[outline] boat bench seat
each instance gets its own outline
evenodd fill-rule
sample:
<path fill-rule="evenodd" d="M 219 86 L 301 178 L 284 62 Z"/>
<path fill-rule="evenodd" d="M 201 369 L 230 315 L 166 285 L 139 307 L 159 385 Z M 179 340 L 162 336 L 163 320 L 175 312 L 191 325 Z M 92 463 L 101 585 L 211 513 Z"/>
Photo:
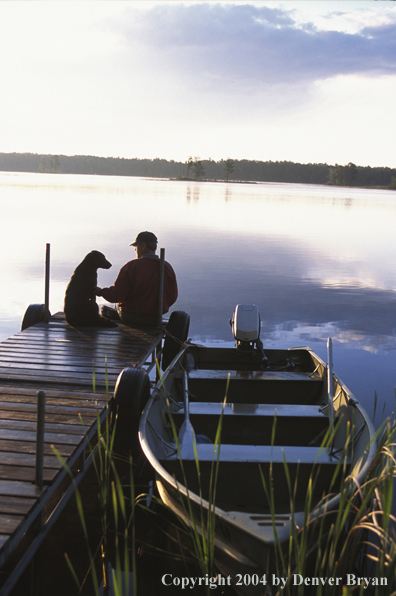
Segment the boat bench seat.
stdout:
<path fill-rule="evenodd" d="M 312 443 L 319 446 L 328 428 L 329 422 L 328 417 L 323 414 L 317 405 L 263 404 L 227 403 L 224 407 L 222 420 L 221 443 L 226 444 L 268 445 L 303 446 Z M 204 435 L 214 442 L 223 408 L 222 403 L 195 402 L 191 401 L 189 405 L 190 420 L 197 435 Z M 181 426 L 184 419 L 184 409 L 183 404 L 179 403 L 180 409 L 172 415 L 176 425 Z"/>
<path fill-rule="evenodd" d="M 301 447 L 293 446 L 286 447 L 265 445 L 239 445 L 221 444 L 219 462 L 235 462 L 264 463 L 271 462 L 274 464 L 283 464 L 285 460 L 289 464 L 329 465 L 334 466 L 338 464 L 338 460 L 330 455 L 327 449 L 316 447 L 309 447 L 305 446 Z M 214 444 L 197 444 L 197 449 L 198 457 L 200 462 L 211 462 L 217 459 L 217 455 Z M 183 456 L 183 461 L 195 460 L 193 452 L 190 457 Z M 167 458 L 167 460 L 178 460 L 178 454 L 176 453 Z"/>
<path fill-rule="evenodd" d="M 314 373 L 306 372 L 280 371 L 265 370 L 251 371 L 223 370 L 201 369 L 190 369 L 188 373 L 189 380 L 196 379 L 225 380 L 229 378 L 232 382 L 233 380 L 242 381 L 260 381 L 264 382 L 273 380 L 284 381 L 303 382 L 308 380 L 309 382 L 322 381 L 322 379 L 312 375 Z"/>
<path fill-rule="evenodd" d="M 318 418 L 323 418 L 324 416 L 318 405 L 305 405 L 277 404 L 258 404 L 236 403 L 225 403 L 223 416 L 257 416 L 272 417 L 276 414 L 277 417 L 287 417 L 291 416 L 295 418 L 303 417 Z M 220 416 L 223 409 L 223 403 L 205 402 L 195 402 L 191 401 L 189 404 L 189 415 L 209 415 Z M 185 410 L 182 402 L 179 402 L 180 409 L 178 413 Z"/>
<path fill-rule="evenodd" d="M 296 502 L 304 503 L 310 491 L 319 499 L 324 494 L 338 492 L 343 476 L 343 465 L 329 455 L 328 450 L 315 447 L 294 447 L 239 445 L 221 445 L 218 469 L 213 444 L 197 444 L 199 463 L 199 475 L 193 454 L 183 458 L 183 470 L 177 453 L 161 460 L 161 463 L 170 474 L 175 476 L 180 484 L 186 484 L 191 491 L 209 500 L 213 475 L 216 475 L 216 504 L 228 510 L 242 508 L 269 506 L 263 483 L 273 488 L 276 507 L 288 507 L 290 503 L 290 489 Z M 287 462 L 287 472 L 284 460 Z"/>
<path fill-rule="evenodd" d="M 227 401 L 235 403 L 265 403 L 304 404 L 311 405 L 317 403 L 323 389 L 323 379 L 316 376 L 312 377 L 311 373 L 295 372 L 254 371 L 210 370 L 190 370 L 188 382 L 189 390 L 194 396 L 194 401 L 213 402 L 222 402 L 227 393 Z"/>

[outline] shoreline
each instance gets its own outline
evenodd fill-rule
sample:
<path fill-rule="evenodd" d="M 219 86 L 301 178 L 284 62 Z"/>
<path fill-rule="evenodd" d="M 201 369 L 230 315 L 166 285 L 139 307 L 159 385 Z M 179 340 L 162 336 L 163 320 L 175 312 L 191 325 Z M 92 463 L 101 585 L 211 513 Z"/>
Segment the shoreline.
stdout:
<path fill-rule="evenodd" d="M 312 186 L 320 186 L 328 188 L 364 189 L 371 190 L 382 190 L 395 191 L 396 188 L 392 188 L 388 185 L 386 186 L 374 185 L 370 186 L 364 185 L 340 185 L 316 182 L 285 181 L 275 180 L 237 180 L 213 179 L 207 178 L 199 179 L 183 177 L 171 177 L 153 176 L 117 174 L 91 173 L 57 172 L 34 172 L 23 170 L 18 171 L 12 170 L 0 170 L 0 174 L 8 175 L 29 174 L 45 175 L 84 176 L 116 177 L 125 178 L 144 178 L 153 180 L 172 181 L 178 182 L 205 183 L 234 184 L 250 184 L 254 185 L 275 184 L 294 184 Z"/>
<path fill-rule="evenodd" d="M 388 186 L 382 186 L 376 185 L 370 186 L 326 184 L 303 182 L 265 181 L 243 180 L 234 180 L 212 179 L 199 179 L 183 177 L 171 177 L 167 179 L 170 181 L 193 182 L 201 182 L 231 184 L 297 184 L 329 187 L 338 188 L 358 188 L 372 190 L 386 190 L 395 191 L 396 189 L 393 189 Z"/>

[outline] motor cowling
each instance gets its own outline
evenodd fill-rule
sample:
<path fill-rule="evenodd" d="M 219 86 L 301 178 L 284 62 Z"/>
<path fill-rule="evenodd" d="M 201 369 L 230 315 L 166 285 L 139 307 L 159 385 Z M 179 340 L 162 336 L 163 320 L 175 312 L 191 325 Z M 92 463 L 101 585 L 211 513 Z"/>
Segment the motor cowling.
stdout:
<path fill-rule="evenodd" d="M 233 335 L 236 341 L 236 345 L 237 349 L 245 352 L 254 350 L 255 346 L 260 353 L 264 368 L 268 367 L 268 361 L 263 348 L 263 344 L 260 338 L 260 314 L 257 305 L 245 304 L 238 304 L 235 308 L 232 319 L 230 321 L 232 329 Z"/>
<path fill-rule="evenodd" d="M 233 335 L 236 341 L 239 342 L 255 343 L 260 337 L 260 315 L 257 305 L 238 304 L 235 308 L 231 322 Z"/>

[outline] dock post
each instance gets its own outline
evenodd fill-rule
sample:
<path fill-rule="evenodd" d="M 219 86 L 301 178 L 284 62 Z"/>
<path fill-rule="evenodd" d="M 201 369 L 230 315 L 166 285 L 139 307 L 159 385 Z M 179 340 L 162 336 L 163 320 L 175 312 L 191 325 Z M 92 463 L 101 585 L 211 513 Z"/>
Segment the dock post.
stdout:
<path fill-rule="evenodd" d="M 163 302 L 164 282 L 164 278 L 165 256 L 165 249 L 161 247 L 160 256 L 160 272 L 159 287 L 158 308 L 157 323 L 158 329 L 162 327 Z"/>
<path fill-rule="evenodd" d="M 48 323 L 49 317 L 49 296 L 50 274 L 50 245 L 48 242 L 46 245 L 45 274 L 45 312 L 44 319 L 45 323 Z"/>
<path fill-rule="evenodd" d="M 36 441 L 36 465 L 35 484 L 41 489 L 43 485 L 43 470 L 44 448 L 44 435 L 45 413 L 45 391 L 37 391 L 37 418 Z"/>

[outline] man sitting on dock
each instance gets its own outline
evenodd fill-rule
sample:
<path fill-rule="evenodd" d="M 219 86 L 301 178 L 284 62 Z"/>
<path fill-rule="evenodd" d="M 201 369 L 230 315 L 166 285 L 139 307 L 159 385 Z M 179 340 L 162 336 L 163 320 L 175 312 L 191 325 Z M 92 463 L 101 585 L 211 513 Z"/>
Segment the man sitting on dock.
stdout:
<path fill-rule="evenodd" d="M 160 269 L 160 258 L 155 254 L 157 247 L 157 237 L 151 232 L 145 231 L 139 233 L 134 242 L 129 245 L 135 247 L 137 259 L 128 262 L 122 267 L 114 284 L 108 288 L 96 288 L 96 295 L 104 298 L 110 302 L 117 303 L 115 311 L 107 307 L 102 308 L 102 315 L 109 318 L 117 318 L 117 313 L 123 323 L 132 326 L 144 326 L 157 327 Z M 176 301 L 178 294 L 178 288 L 175 273 L 171 265 L 165 261 L 164 270 L 163 314 L 168 312 L 170 306 Z"/>

